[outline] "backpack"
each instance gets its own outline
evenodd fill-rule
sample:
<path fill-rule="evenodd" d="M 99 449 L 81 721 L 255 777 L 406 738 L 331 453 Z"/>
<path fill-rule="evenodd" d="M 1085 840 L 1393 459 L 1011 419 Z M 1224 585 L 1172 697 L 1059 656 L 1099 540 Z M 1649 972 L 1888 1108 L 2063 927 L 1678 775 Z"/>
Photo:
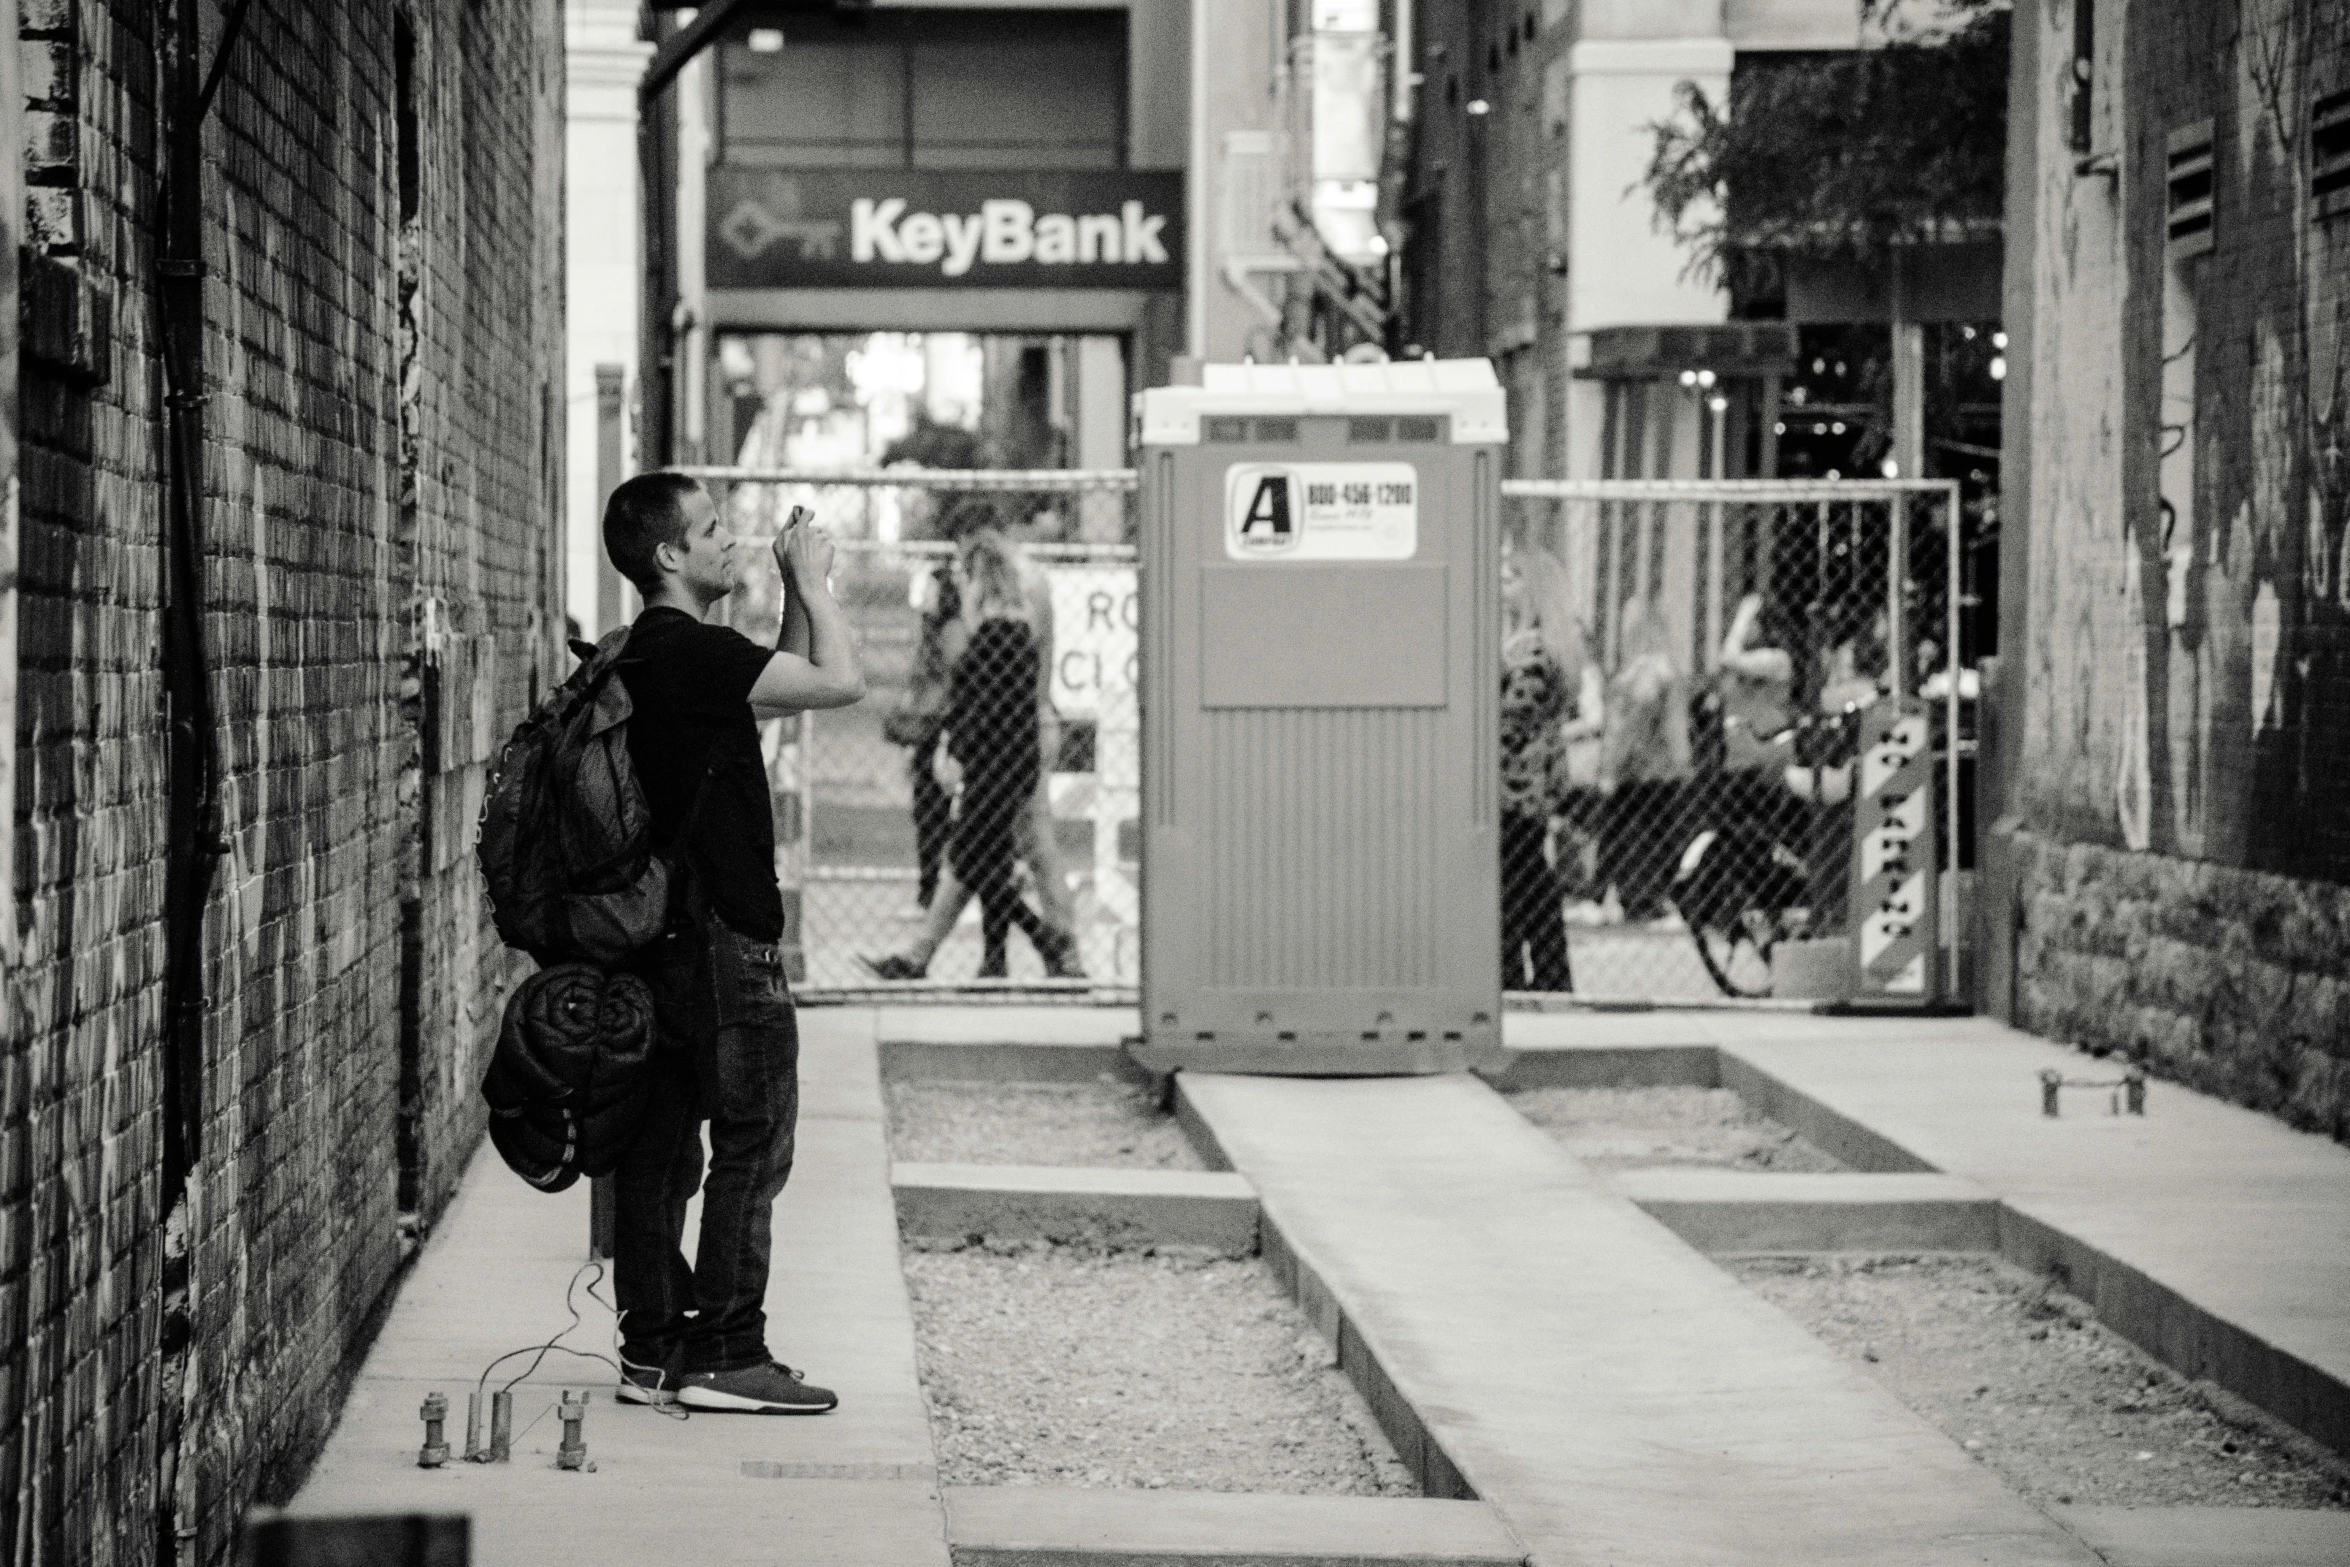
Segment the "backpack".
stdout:
<path fill-rule="evenodd" d="M 495 1049 L 482 1082 L 490 1139 L 509 1167 L 537 1189 L 559 1193 L 582 1177 L 611 1174 L 633 1139 L 645 1107 L 643 1084 L 656 1039 L 652 994 L 641 976 L 568 962 L 541 969 L 524 980 L 509 998 Z"/>
<path fill-rule="evenodd" d="M 630 630 L 622 626 L 596 644 L 570 643 L 583 662 L 518 726 L 502 750 L 486 791 L 476 850 L 497 931 L 504 942 L 546 965 L 565 962 L 618 965 L 659 936 L 668 924 L 674 867 L 652 848 L 650 811 L 626 744 L 632 702 L 619 675 Z"/>

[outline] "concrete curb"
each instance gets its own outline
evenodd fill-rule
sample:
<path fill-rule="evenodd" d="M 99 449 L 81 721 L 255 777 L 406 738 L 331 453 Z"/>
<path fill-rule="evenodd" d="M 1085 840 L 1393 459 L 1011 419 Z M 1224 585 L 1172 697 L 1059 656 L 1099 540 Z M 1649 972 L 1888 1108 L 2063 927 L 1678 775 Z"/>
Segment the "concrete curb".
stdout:
<path fill-rule="evenodd" d="M 1399 1393 L 1385 1367 L 1312 1262 L 1293 1246 L 1271 1215 L 1260 1214 L 1258 1230 L 1260 1251 L 1278 1283 L 1291 1295 L 1316 1331 L 1332 1347 L 1335 1363 L 1364 1399 L 1402 1462 L 1414 1475 L 1426 1497 L 1443 1500 L 1476 1500 L 1476 1494 L 1453 1459 L 1430 1433 L 1416 1408 Z M 1182 1075 L 1175 1077 L 1175 1114 L 1206 1160 L 1212 1154 L 1226 1170 L 1232 1166 L 1205 1119 L 1191 1101 Z"/>
<path fill-rule="evenodd" d="M 899 1163 L 892 1165 L 892 1186 L 901 1232 L 910 1237 L 953 1239 L 983 1236 L 1137 1248 L 1152 1246 L 1198 1248 L 1229 1256 L 1250 1256 L 1258 1250 L 1260 1208 L 1251 1184 L 1235 1174 L 1138 1169 Z"/>
<path fill-rule="evenodd" d="M 1144 1491 L 1007 1488 L 948 1488 L 944 1493 L 953 1559 L 958 1567 L 1239 1567 L 1522 1567 L 1527 1554 L 1483 1503 L 1419 1499 Z"/>
<path fill-rule="evenodd" d="M 2336 1454 L 2350 1458 L 2350 1388 L 2318 1367 L 2223 1318 L 2150 1277 L 2032 1215 L 2004 1203 L 1999 1210 L 2000 1256 L 2030 1272 L 2056 1275 L 2063 1288 L 2091 1305 L 2099 1321 L 2187 1377 L 2208 1381 L 2246 1401 Z"/>
<path fill-rule="evenodd" d="M 1939 1173 L 1934 1166 L 1862 1123 L 1840 1114 L 1753 1065 L 1733 1050 L 1718 1048 L 1719 1082 L 1759 1112 L 1798 1132 L 1814 1145 L 1860 1173 Z"/>
<path fill-rule="evenodd" d="M 1659 1187 L 1646 1199 L 1626 1186 L 1628 1194 L 1700 1250 L 1982 1249 L 2039 1274 L 2054 1270 L 2115 1331 L 2187 1376 L 2210 1380 L 2338 1453 L 2350 1455 L 2350 1386 L 2055 1226 L 1997 1197 L 1893 1198 L 1889 1209 L 1848 1198 L 1806 1199 L 1808 1213 L 1737 1193 L 1694 1198 Z M 1512 1046 L 1501 1063 L 1479 1074 L 1498 1088 L 1637 1086 L 1726 1087 L 1865 1176 L 1941 1176 L 1943 1172 L 1883 1134 L 1811 1097 L 1723 1044 L 1691 1042 L 1686 1028 L 1661 1015 L 1652 1022 L 1656 1043 Z M 977 1037 L 885 1039 L 882 1054 L 884 1080 L 1061 1081 L 1144 1075 L 1122 1048 L 1097 1037 L 1039 1044 Z M 1188 1140 L 1212 1172 L 1233 1168 L 1212 1131 L 1177 1089 L 1173 1111 Z M 1284 1250 L 1272 1225 L 1263 1223 L 1261 1245 L 1279 1273 Z M 1356 1376 L 1367 1400 L 1390 1423 L 1372 1387 Z M 1344 1339 L 1334 1324 L 1324 1333 L 1342 1348 Z M 1986 1208 L 1995 1221 L 1991 1234 L 1981 1228 Z M 1735 1176 L 1742 1183 L 1768 1177 L 1759 1172 Z M 1289 1285 L 1303 1303 L 1309 1285 Z M 1391 1428 L 1399 1452 L 1408 1443 Z"/>
<path fill-rule="evenodd" d="M 1145 1083 L 1150 1077 L 1121 1046 L 1113 1044 L 1083 1043 L 1037 1043 L 1013 1041 L 958 1042 L 900 1037 L 880 1042 L 880 1068 L 883 1082 L 941 1081 L 1038 1083 L 1096 1081 L 1106 1077 Z"/>
<path fill-rule="evenodd" d="M 2058 1273 L 2065 1288 L 2089 1304 L 2103 1324 L 2187 1377 L 2214 1382 L 2336 1453 L 2350 1455 L 2350 1385 L 2052 1224 L 1991 1193 L 1997 1233 L 1980 1248 L 2036 1274 Z M 1674 1044 L 1518 1047 L 1492 1077 L 1498 1086 L 1611 1086 L 1602 1074 L 1617 1065 L 1629 1065 L 1632 1085 L 1685 1082 L 1702 1074 L 1691 1058 L 1695 1052 L 1713 1056 L 1716 1082 L 1861 1173 L 1939 1175 L 1937 1168 L 1875 1130 L 1817 1100 L 1725 1045 Z M 1686 1235 L 1702 1250 L 1728 1249 Z M 1644 1054 L 1660 1058 L 1652 1065 L 1633 1060 Z M 1691 1214 L 1692 1226 L 1710 1222 Z"/>
<path fill-rule="evenodd" d="M 1817 1174 L 1669 1168 L 1620 1172 L 1613 1180 L 1615 1188 L 1698 1250 L 1705 1253 L 1871 1251 L 1989 1252 L 1999 1250 L 2000 1206 L 1989 1193 L 1962 1179 L 1938 1174 Z"/>
<path fill-rule="evenodd" d="M 1479 1074 L 1503 1093 L 1542 1088 L 1720 1087 L 1720 1051 L 1712 1044 L 1644 1045 L 1565 1049 L 1509 1049 L 1503 1063 Z"/>
<path fill-rule="evenodd" d="M 2055 1518 L 2100 1553 L 2111 1567 L 2307 1567 L 2350 1561 L 2350 1512 L 2193 1506 L 2135 1508 L 2058 1505 L 2048 1509 Z"/>

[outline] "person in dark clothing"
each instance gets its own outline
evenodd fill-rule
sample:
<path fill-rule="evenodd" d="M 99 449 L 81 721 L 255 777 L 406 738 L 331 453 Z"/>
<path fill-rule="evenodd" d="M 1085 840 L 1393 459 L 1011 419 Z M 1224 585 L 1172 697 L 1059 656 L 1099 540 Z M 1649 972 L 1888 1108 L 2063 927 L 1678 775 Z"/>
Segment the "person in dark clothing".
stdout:
<path fill-rule="evenodd" d="M 989 531 L 967 541 L 959 553 L 957 577 L 970 634 L 953 668 L 939 780 L 957 795 L 951 855 L 954 873 L 981 901 L 984 951 L 980 977 L 1005 977 L 1008 930 L 1016 923 L 1042 955 L 1055 949 L 1055 936 L 1019 896 L 1014 878 L 1020 819 L 1036 793 L 1043 767 L 1036 693 L 1039 686 L 1039 653 L 1029 618 L 1028 595 L 1010 547 L 1001 535 Z"/>
<path fill-rule="evenodd" d="M 734 537 L 701 485 L 681 475 L 655 472 L 620 484 L 605 509 L 604 537 L 613 565 L 637 585 L 646 606 L 631 628 L 619 672 L 632 702 L 628 749 L 650 812 L 654 847 L 679 863 L 681 894 L 668 931 L 641 959 L 660 1038 L 641 1130 L 615 1172 L 615 1288 L 623 1335 L 621 1401 L 757 1413 L 823 1413 L 838 1400 L 771 1357 L 763 1307 L 770 1269 L 772 1208 L 792 1170 L 798 1101 L 796 1016 L 778 948 L 785 917 L 776 876 L 771 808 L 757 721 L 857 702 L 864 693 L 849 627 L 827 586 L 831 543 L 796 518 L 774 542 L 785 606 L 777 645 L 768 648 L 706 618 L 740 581 Z M 697 1263 L 689 1267 L 681 1250 L 688 1201 L 699 1187 L 704 1195 Z M 706 1180 L 701 1124 L 710 1124 Z"/>
<path fill-rule="evenodd" d="M 908 748 L 908 773 L 918 869 L 917 902 L 925 909 L 931 908 L 952 833 L 953 800 L 935 778 L 935 763 L 954 663 L 964 642 L 960 603 L 951 563 L 945 563 L 915 579 L 915 603 L 921 618 L 913 670 L 905 703 L 885 724 L 885 737 Z"/>
<path fill-rule="evenodd" d="M 1503 988 L 1561 992 L 1573 990 L 1563 916 L 1564 889 L 1549 856 L 1550 821 L 1560 808 L 1565 788 L 1565 760 L 1559 730 L 1566 702 L 1565 677 L 1557 659 L 1536 632 L 1526 630 L 1505 643 L 1499 732 L 1501 743 L 1501 860 Z"/>

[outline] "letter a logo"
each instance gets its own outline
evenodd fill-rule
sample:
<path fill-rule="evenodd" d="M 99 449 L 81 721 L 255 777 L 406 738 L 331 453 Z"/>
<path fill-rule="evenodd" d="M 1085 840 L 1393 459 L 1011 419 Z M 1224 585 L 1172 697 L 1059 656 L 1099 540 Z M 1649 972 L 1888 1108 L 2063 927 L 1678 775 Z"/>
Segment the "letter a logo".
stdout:
<path fill-rule="evenodd" d="M 1253 550 L 1271 552 L 1287 549 L 1295 540 L 1288 475 L 1275 472 L 1261 476 L 1239 521 L 1238 533 L 1242 543 Z"/>

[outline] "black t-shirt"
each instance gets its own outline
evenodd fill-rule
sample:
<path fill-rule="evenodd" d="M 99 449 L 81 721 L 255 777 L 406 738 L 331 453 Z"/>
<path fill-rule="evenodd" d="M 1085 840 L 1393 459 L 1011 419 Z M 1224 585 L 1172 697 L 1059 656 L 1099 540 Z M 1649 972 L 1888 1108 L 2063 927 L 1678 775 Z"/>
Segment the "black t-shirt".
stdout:
<path fill-rule="evenodd" d="M 747 697 L 774 653 L 727 627 L 706 624 L 673 607 L 648 608 L 634 621 L 620 673 L 632 703 L 628 748 L 651 811 L 655 846 L 666 853 L 683 830 L 706 772 L 709 777 L 685 860 L 709 898 L 713 912 L 735 931 L 754 940 L 774 942 L 783 935 L 784 919 L 776 872 L 771 804 L 757 726 Z"/>

